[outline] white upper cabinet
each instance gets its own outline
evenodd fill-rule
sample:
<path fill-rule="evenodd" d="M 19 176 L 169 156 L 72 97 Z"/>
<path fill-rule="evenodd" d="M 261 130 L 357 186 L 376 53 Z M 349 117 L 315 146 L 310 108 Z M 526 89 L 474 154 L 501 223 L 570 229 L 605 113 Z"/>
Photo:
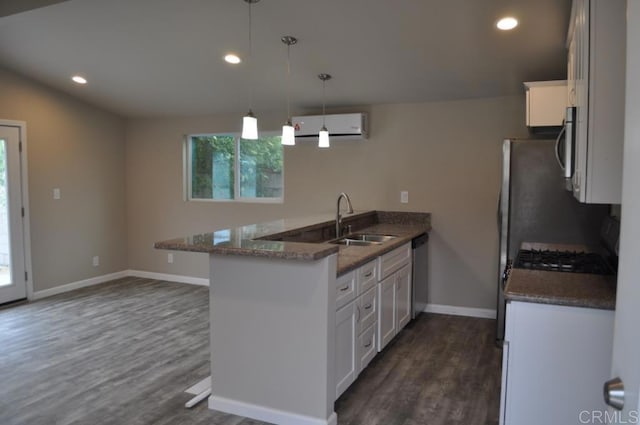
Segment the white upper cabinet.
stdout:
<path fill-rule="evenodd" d="M 529 127 L 538 127 L 561 126 L 565 117 L 566 106 L 568 105 L 567 94 L 567 81 L 560 81 L 524 82 L 526 93 L 526 125 Z"/>
<path fill-rule="evenodd" d="M 626 0 L 574 0 L 567 43 L 568 49 L 568 83 L 567 90 L 569 104 L 576 107 L 575 171 L 573 178 L 574 196 L 581 202 L 590 203 L 621 204 L 622 163 L 624 120 L 626 33 Z"/>

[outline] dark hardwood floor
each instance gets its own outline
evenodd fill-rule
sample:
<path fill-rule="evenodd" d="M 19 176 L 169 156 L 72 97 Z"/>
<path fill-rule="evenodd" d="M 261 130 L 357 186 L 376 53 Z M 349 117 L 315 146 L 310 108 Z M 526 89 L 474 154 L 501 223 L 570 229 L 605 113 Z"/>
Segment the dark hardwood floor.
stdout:
<path fill-rule="evenodd" d="M 184 409 L 184 403 L 191 398 L 184 390 L 209 374 L 208 353 L 208 288 L 136 278 L 128 278 L 63 294 L 28 304 L 0 309 L 0 425 L 99 425 L 104 424 L 141 425 L 145 424 L 174 425 L 249 425 L 261 422 L 208 410 L 204 402 L 192 409 Z M 424 314 L 408 326 L 384 352 L 379 354 L 351 388 L 335 403 L 340 425 L 498 424 L 501 352 L 493 344 L 493 320 Z"/>

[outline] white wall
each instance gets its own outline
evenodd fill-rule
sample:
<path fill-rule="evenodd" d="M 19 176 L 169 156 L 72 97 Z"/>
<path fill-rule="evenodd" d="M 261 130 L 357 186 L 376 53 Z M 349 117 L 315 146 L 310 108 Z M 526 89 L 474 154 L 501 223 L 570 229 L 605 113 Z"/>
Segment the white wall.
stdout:
<path fill-rule="evenodd" d="M 119 117 L 25 78 L 0 67 L 0 119 L 25 121 L 27 126 L 31 246 L 34 290 L 39 291 L 74 282 L 127 269 L 127 253 L 125 213 L 125 121 Z M 61 200 L 53 200 L 52 191 L 54 187 L 61 188 Z M 92 267 L 92 258 L 95 254 L 100 257 L 100 267 Z"/>
<path fill-rule="evenodd" d="M 194 202 L 184 202 L 182 190 L 182 138 L 187 133 L 238 131 L 241 117 L 237 114 L 195 117 L 129 120 L 127 128 L 126 172 L 129 267 L 133 269 L 198 277 L 208 277 L 207 255 L 191 253 L 176 253 L 174 265 L 166 263 L 167 252 L 152 249 L 153 243 L 160 240 L 273 219 L 333 211 L 337 194 L 342 191 L 349 193 L 356 209 L 381 209 L 431 212 L 433 229 L 430 241 L 430 303 L 495 309 L 498 268 L 496 212 L 500 179 L 502 140 L 506 137 L 526 136 L 523 96 L 414 104 L 378 105 L 356 109 L 370 112 L 371 138 L 361 142 L 335 142 L 330 150 L 321 150 L 307 142 L 285 150 L 285 203 L 280 205 Z M 261 129 L 279 129 L 283 118 L 280 114 L 260 114 Z M 400 204 L 399 198 L 400 190 L 409 190 L 410 204 Z"/>

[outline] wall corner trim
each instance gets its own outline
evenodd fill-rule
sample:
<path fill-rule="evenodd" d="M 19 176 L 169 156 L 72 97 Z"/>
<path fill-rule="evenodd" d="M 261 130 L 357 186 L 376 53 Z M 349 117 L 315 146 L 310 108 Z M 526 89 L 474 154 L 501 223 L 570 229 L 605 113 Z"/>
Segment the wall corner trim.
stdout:
<path fill-rule="evenodd" d="M 429 304 L 425 307 L 424 312 L 428 313 L 453 315 L 492 319 L 496 319 L 496 310 L 488 309 L 456 306 L 433 304 Z"/>

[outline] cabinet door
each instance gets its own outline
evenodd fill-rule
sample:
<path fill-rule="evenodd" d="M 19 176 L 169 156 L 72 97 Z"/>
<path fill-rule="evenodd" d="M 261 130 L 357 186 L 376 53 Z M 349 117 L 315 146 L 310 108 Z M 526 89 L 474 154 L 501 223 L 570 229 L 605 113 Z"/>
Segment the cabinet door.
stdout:
<path fill-rule="evenodd" d="M 411 271 L 409 266 L 406 266 L 396 273 L 396 327 L 398 333 L 410 321 L 411 317 Z"/>
<path fill-rule="evenodd" d="M 396 291 L 395 289 L 396 275 L 392 274 L 378 284 L 378 344 L 378 351 L 381 351 L 393 338 L 397 334 L 396 321 Z"/>
<path fill-rule="evenodd" d="M 614 318 L 614 311 L 521 302 L 509 302 L 507 306 L 505 339 L 508 343 L 503 374 L 505 393 L 502 398 L 504 425 L 579 424 L 581 411 L 600 411 L 605 409 L 602 397 L 602 383 L 609 379 Z"/>
<path fill-rule="evenodd" d="M 375 288 L 377 281 L 377 259 L 364 265 L 357 270 L 357 295 L 361 295 L 363 294 L 372 288 Z"/>
<path fill-rule="evenodd" d="M 406 244 L 379 257 L 378 258 L 378 279 L 381 281 L 389 276 L 407 264 L 410 264 L 411 260 L 411 242 Z"/>
<path fill-rule="evenodd" d="M 626 2 L 605 0 L 574 0 L 574 28 L 576 71 L 576 121 L 575 169 L 573 181 L 574 195 L 581 203 L 619 204 L 621 200 L 624 124 L 625 77 Z"/>
<path fill-rule="evenodd" d="M 352 384 L 357 375 L 356 340 L 357 319 L 356 312 L 356 303 L 355 301 L 348 304 L 336 312 L 335 353 L 335 369 L 336 399 Z"/>
<path fill-rule="evenodd" d="M 377 332 L 375 324 L 364 331 L 358 338 L 358 345 L 357 349 L 358 355 L 358 373 L 366 367 L 375 356 L 377 352 L 376 348 Z"/>
<path fill-rule="evenodd" d="M 576 106 L 576 48 L 575 31 L 570 35 L 570 39 L 568 51 L 567 78 L 567 94 L 568 106 Z"/>
<path fill-rule="evenodd" d="M 574 67 L 575 75 L 575 90 L 576 96 L 575 100 L 576 114 L 574 127 L 575 131 L 575 151 L 574 155 L 575 161 L 574 167 L 573 186 L 574 196 L 579 199 L 586 170 L 587 135 L 588 127 L 589 103 L 588 95 L 589 77 L 589 4 L 588 0 L 575 0 L 574 36 L 575 44 L 575 63 Z"/>
<path fill-rule="evenodd" d="M 374 287 L 359 297 L 357 301 L 358 315 L 359 318 L 358 323 L 358 332 L 360 333 L 375 323 L 378 315 L 377 296 L 377 289 Z"/>
<path fill-rule="evenodd" d="M 356 283 L 356 273 L 357 272 L 353 271 L 337 278 L 335 284 L 336 310 L 337 310 L 345 305 L 349 302 L 355 299 L 356 295 L 357 288 Z"/>

